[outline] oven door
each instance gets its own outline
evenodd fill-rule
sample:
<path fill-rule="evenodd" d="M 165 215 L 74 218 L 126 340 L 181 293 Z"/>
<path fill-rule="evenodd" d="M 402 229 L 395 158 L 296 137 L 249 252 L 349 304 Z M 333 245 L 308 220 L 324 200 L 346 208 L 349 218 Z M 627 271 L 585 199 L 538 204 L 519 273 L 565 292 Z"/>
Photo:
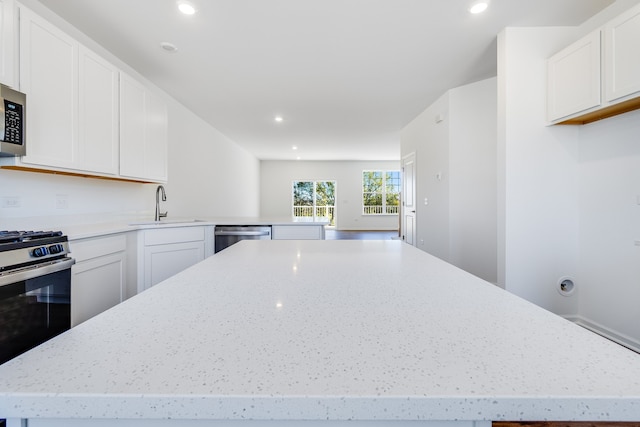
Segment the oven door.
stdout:
<path fill-rule="evenodd" d="M 0 364 L 5 362 L 63 332 L 70 329 L 70 298 L 71 266 L 75 263 L 72 258 L 65 257 L 60 259 L 15 270 L 4 272 L 0 276 Z"/>

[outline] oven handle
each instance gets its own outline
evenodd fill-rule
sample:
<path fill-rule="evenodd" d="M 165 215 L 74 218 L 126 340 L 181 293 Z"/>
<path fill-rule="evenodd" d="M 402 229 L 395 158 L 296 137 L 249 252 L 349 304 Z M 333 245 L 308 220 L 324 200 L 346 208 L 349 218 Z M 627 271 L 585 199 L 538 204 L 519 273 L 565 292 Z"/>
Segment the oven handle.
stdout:
<path fill-rule="evenodd" d="M 214 235 L 219 236 L 267 236 L 271 234 L 267 231 L 215 231 Z"/>
<path fill-rule="evenodd" d="M 67 257 L 59 260 L 38 264 L 13 271 L 7 272 L 4 274 L 0 275 L 0 286 L 3 286 L 45 275 L 58 272 L 66 269 L 70 269 L 73 264 L 75 264 L 75 259 Z"/>

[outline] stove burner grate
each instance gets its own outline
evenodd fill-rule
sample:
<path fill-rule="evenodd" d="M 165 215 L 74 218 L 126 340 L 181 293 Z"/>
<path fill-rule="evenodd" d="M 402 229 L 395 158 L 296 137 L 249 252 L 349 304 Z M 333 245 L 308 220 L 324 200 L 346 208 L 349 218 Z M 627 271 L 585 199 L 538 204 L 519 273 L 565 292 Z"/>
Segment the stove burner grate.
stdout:
<path fill-rule="evenodd" d="M 41 239 L 62 236 L 62 231 L 4 231 L 0 231 L 0 244 L 7 243 L 12 243 L 34 241 Z"/>

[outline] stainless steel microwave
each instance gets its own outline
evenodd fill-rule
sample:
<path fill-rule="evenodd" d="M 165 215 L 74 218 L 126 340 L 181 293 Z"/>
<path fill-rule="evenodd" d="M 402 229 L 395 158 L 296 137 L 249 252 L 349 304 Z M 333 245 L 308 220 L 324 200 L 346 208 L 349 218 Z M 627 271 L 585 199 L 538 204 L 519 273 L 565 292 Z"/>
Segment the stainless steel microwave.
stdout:
<path fill-rule="evenodd" d="M 0 157 L 15 156 L 22 156 L 26 154 L 25 136 L 26 94 L 14 90 L 4 85 L 0 85 Z"/>

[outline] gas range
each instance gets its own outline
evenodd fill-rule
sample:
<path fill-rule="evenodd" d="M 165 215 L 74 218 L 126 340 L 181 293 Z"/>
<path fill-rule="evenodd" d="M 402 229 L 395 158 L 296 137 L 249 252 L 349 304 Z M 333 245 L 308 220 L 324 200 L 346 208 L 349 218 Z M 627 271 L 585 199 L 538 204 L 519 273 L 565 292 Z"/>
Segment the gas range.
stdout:
<path fill-rule="evenodd" d="M 46 260 L 56 259 L 65 257 L 69 253 L 68 238 L 60 231 L 0 231 L 0 274 L 4 271 L 10 270 L 24 266 L 33 264 L 40 263 Z"/>
<path fill-rule="evenodd" d="M 67 236 L 59 231 L 0 231 L 0 364 L 5 362 L 69 329 L 71 324 L 71 268 L 75 261 L 66 255 L 70 253 Z"/>

